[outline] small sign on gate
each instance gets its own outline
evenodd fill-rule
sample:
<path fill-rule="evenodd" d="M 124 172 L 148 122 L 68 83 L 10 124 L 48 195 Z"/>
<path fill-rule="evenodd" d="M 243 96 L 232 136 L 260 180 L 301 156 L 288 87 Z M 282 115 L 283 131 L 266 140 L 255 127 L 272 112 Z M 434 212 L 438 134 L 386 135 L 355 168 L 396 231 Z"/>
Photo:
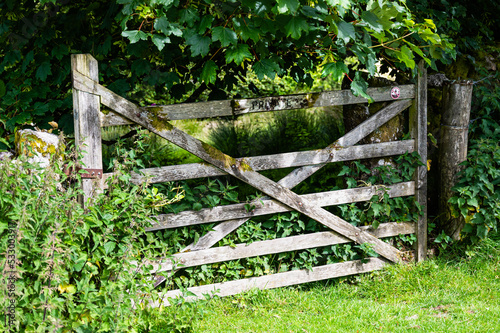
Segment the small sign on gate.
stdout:
<path fill-rule="evenodd" d="M 398 99 L 400 96 L 400 89 L 397 87 L 393 87 L 391 90 L 391 97 L 394 99 Z"/>

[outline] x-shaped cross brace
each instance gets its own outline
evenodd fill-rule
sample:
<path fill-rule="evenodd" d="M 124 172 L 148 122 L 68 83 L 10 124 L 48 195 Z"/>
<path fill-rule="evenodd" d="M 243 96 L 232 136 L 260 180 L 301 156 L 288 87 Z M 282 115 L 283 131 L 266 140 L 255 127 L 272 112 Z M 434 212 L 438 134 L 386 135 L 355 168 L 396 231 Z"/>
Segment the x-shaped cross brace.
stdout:
<path fill-rule="evenodd" d="M 241 159 L 236 159 L 172 126 L 166 119 L 161 119 L 119 96 L 78 72 L 74 72 L 74 86 L 78 89 L 101 96 L 101 103 L 109 107 L 122 116 L 142 126 L 152 132 L 186 150 L 227 173 L 247 183 L 271 197 L 321 223 L 339 234 L 344 236 L 359 244 L 367 243 L 371 244 L 373 250 L 390 261 L 397 262 L 402 262 L 400 253 L 396 248 L 384 242 L 367 232 L 363 231 L 322 208 L 317 206 L 308 199 L 302 198 L 289 189 L 320 169 L 324 165 L 302 167 L 292 172 L 293 176 L 287 176 L 278 183 L 271 180 L 255 171 Z M 354 144 L 385 122 L 374 124 L 378 122 L 371 122 L 372 129 L 362 136 L 355 129 L 336 142 L 324 149 L 333 150 L 335 146 L 346 146 Z M 394 103 L 387 107 L 393 113 L 386 121 L 410 105 L 411 101 L 403 100 Z M 369 128 L 372 117 L 364 123 L 362 127 Z M 386 115 L 391 112 L 385 112 Z"/>

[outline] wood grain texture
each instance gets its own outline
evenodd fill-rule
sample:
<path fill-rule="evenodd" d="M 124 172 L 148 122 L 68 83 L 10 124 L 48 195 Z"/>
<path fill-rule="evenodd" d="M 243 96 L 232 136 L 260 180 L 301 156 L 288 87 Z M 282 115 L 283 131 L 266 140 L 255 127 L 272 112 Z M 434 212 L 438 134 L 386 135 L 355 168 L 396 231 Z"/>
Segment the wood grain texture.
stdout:
<path fill-rule="evenodd" d="M 364 103 L 368 102 L 365 98 L 354 96 L 350 90 L 341 90 L 339 91 L 332 91 L 313 93 L 247 99 L 243 99 L 189 103 L 170 105 L 145 107 L 144 109 L 148 110 L 161 116 L 162 118 L 170 120 L 191 119 L 197 119 L 227 116 L 232 116 L 250 113 L 309 108 L 314 107 L 335 106 L 351 104 Z M 378 88 L 370 88 L 366 91 L 376 102 L 389 101 L 393 100 L 390 94 L 391 87 L 382 87 Z M 101 113 L 101 120 L 102 126 L 109 126 L 131 124 L 131 121 L 114 113 L 110 113 L 106 115 Z M 415 89 L 413 85 L 404 85 L 400 86 L 401 92 L 399 99 L 401 100 L 414 98 Z"/>
<path fill-rule="evenodd" d="M 153 113 L 148 112 L 109 90 L 91 81 L 90 84 L 100 92 L 101 102 L 121 115 L 142 126 L 154 133 L 190 152 L 194 155 L 241 180 L 290 207 L 323 224 L 329 228 L 359 244 L 370 243 L 374 251 L 394 262 L 401 262 L 401 254 L 397 249 L 367 233 L 325 210 L 316 206 L 309 200 L 304 200 L 290 190 L 254 171 L 248 164 L 236 160 L 213 147 L 197 139 L 174 127 L 165 119 Z"/>
<path fill-rule="evenodd" d="M 255 288 L 262 289 L 270 289 L 287 286 L 339 277 L 364 273 L 382 269 L 387 264 L 383 259 L 377 258 L 368 258 L 365 263 L 359 260 L 333 264 L 314 267 L 310 270 L 299 270 L 268 275 L 246 279 L 202 286 L 189 288 L 186 289 L 196 295 L 185 298 L 188 301 L 204 298 L 203 294 L 213 294 L 222 297 L 238 294 Z M 151 302 L 146 306 L 153 307 L 166 306 L 170 305 L 168 299 L 177 297 L 182 295 L 181 290 L 174 290 L 166 293 L 161 301 Z"/>
<path fill-rule="evenodd" d="M 210 208 L 202 209 L 198 211 L 185 211 L 175 214 L 163 214 L 156 217 L 157 222 L 152 227 L 146 228 L 146 231 L 151 231 L 210 223 L 232 219 L 240 219 L 244 218 L 249 219 L 256 216 L 286 212 L 293 210 L 277 201 L 267 198 L 263 198 L 253 204 L 251 211 L 247 211 L 245 203 L 227 205 Z M 299 197 L 309 200 L 319 207 L 324 207 L 349 203 L 367 201 L 371 199 L 374 194 L 382 195 L 386 192 L 390 198 L 414 195 L 414 182 L 405 182 L 387 186 L 372 186 L 302 195 Z"/>
<path fill-rule="evenodd" d="M 406 140 L 404 141 L 396 141 L 339 148 L 330 148 L 319 150 L 297 152 L 262 156 L 238 158 L 235 161 L 246 162 L 253 170 L 257 171 L 320 164 L 371 158 L 392 156 L 412 152 L 414 148 L 414 144 L 413 140 Z M 171 181 L 175 181 L 198 178 L 219 176 L 228 174 L 223 171 L 211 165 L 204 163 L 193 163 L 145 169 L 139 171 L 143 174 L 137 173 L 131 173 L 131 181 L 135 184 L 139 184 L 146 181 L 150 183 L 157 183 Z"/>
<path fill-rule="evenodd" d="M 232 246 L 218 247 L 197 251 L 174 254 L 171 259 L 167 259 L 159 262 L 152 263 L 151 274 L 183 268 L 245 258 L 300 250 L 349 243 L 350 240 L 333 232 L 316 232 L 318 233 L 300 235 L 264 241 L 259 241 L 248 244 L 239 244 Z M 374 229 L 369 226 L 360 227 L 360 229 L 368 232 L 378 238 L 383 238 L 414 233 L 416 230 L 416 223 L 403 223 L 389 222 L 380 224 L 378 228 Z"/>
<path fill-rule="evenodd" d="M 76 146 L 82 157 L 81 161 L 82 167 L 92 169 L 102 169 L 102 154 L 101 127 L 99 118 L 100 110 L 99 96 L 89 92 L 78 89 L 75 78 L 79 76 L 83 76 L 94 82 L 98 81 L 98 62 L 89 54 L 78 54 L 71 56 L 71 62 L 73 78 L 73 108 L 75 139 Z M 95 193 L 102 190 L 102 181 L 91 179 L 82 179 L 83 197 L 83 205 L 92 204 L 88 201 L 93 197 Z"/>
<path fill-rule="evenodd" d="M 419 74 L 417 80 L 415 102 L 410 110 L 410 129 L 412 138 L 415 140 L 415 150 L 420 156 L 420 160 L 424 165 L 417 167 L 414 177 L 416 192 L 416 200 L 421 206 L 423 211 L 417 222 L 417 239 L 416 260 L 421 261 L 425 260 L 427 255 L 427 73 L 422 60 L 418 68 Z"/>

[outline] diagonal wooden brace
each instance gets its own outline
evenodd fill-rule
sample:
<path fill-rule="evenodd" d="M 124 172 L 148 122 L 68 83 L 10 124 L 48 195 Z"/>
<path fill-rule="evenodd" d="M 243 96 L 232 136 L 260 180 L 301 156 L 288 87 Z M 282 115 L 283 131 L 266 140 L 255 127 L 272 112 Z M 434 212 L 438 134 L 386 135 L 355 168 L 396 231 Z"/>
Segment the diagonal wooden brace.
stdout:
<path fill-rule="evenodd" d="M 387 106 L 327 147 L 322 151 L 327 151 L 339 146 L 346 147 L 354 145 L 372 132 L 408 107 L 412 104 L 412 100 L 403 100 L 392 103 Z M 220 223 L 211 231 L 199 238 L 196 244 L 191 244 L 180 252 L 201 250 L 209 248 L 230 233 L 249 220 L 247 219 L 235 219 Z M 319 164 L 297 168 L 277 183 L 290 189 L 297 185 L 325 166 L 327 164 Z"/>
<path fill-rule="evenodd" d="M 125 99 L 105 88 L 81 74 L 74 73 L 75 80 L 82 80 L 91 92 L 101 96 L 101 103 L 109 107 L 119 114 L 144 127 L 150 131 L 162 137 L 226 172 L 247 183 L 288 206 L 321 223 L 338 233 L 360 244 L 365 243 L 370 243 L 374 251 L 393 262 L 402 262 L 400 251 L 370 234 L 350 224 L 342 219 L 315 205 L 309 200 L 302 198 L 287 188 L 255 172 L 250 166 L 227 155 L 213 147 L 197 139 L 174 127 L 166 120 L 158 118 Z"/>

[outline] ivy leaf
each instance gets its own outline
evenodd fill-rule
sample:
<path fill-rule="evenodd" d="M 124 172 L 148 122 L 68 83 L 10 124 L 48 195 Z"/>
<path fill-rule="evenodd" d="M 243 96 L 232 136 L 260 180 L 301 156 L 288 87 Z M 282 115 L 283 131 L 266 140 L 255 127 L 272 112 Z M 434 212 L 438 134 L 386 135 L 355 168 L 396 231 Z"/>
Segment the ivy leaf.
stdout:
<path fill-rule="evenodd" d="M 344 76 L 344 74 L 348 73 L 348 67 L 343 62 L 339 61 L 336 62 L 330 63 L 329 63 L 324 66 L 322 73 L 322 77 L 325 77 L 329 75 L 332 75 L 333 80 L 338 81 L 340 81 Z"/>
<path fill-rule="evenodd" d="M 186 38 L 186 42 L 190 47 L 191 51 L 191 55 L 194 57 L 199 55 L 203 56 L 207 55 L 209 51 L 209 47 L 211 42 L 209 37 L 203 36 L 200 35 L 192 31 L 188 31 L 187 34 Z"/>
<path fill-rule="evenodd" d="M 383 30 L 383 26 L 377 21 L 379 20 L 377 16 L 373 13 L 369 11 L 364 11 L 361 16 L 363 21 L 367 24 L 369 28 L 370 28 L 376 32 L 382 32 Z"/>
<path fill-rule="evenodd" d="M 278 64 L 268 59 L 262 59 L 262 60 L 255 63 L 252 67 L 258 78 L 261 80 L 266 76 L 270 78 L 270 79 L 274 79 L 276 74 L 279 70 L 280 69 Z"/>
<path fill-rule="evenodd" d="M 165 44 L 170 43 L 170 38 L 166 36 L 157 34 L 156 34 L 152 36 L 152 40 L 160 52 L 163 48 L 164 48 Z"/>
<path fill-rule="evenodd" d="M 350 23 L 344 22 L 346 21 L 342 21 L 338 23 L 337 22 L 338 33 L 338 37 L 342 39 L 346 43 L 348 43 L 350 39 L 355 39 L 355 33 L 354 26 Z"/>
<path fill-rule="evenodd" d="M 489 230 L 488 229 L 484 224 L 480 224 L 478 225 L 477 226 L 477 235 L 480 239 L 484 239 L 488 233 Z"/>
<path fill-rule="evenodd" d="M 135 43 L 139 41 L 140 40 L 147 40 L 148 36 L 147 34 L 142 31 L 138 30 L 125 30 L 127 31 L 123 31 L 121 35 L 129 39 L 131 43 Z"/>
<path fill-rule="evenodd" d="M 355 77 L 352 83 L 351 84 L 351 90 L 355 96 L 360 96 L 366 98 L 371 104 L 374 100 L 368 95 L 366 91 L 368 88 L 368 83 L 361 77 L 360 72 L 356 72 Z"/>
<path fill-rule="evenodd" d="M 285 26 L 285 30 L 288 38 L 290 36 L 295 39 L 299 39 L 301 37 L 301 33 L 309 31 L 309 26 L 304 18 L 292 17 L 289 21 Z"/>
<path fill-rule="evenodd" d="M 248 60 L 252 59 L 252 55 L 247 44 L 239 44 L 235 46 L 227 49 L 225 54 L 226 62 L 228 63 L 233 62 L 239 65 L 246 59 Z"/>
<path fill-rule="evenodd" d="M 37 78 L 42 81 L 45 82 L 48 75 L 52 74 L 51 70 L 51 66 L 50 62 L 46 61 L 47 62 L 43 62 L 37 70 L 35 75 L 36 77 Z"/>
<path fill-rule="evenodd" d="M 219 26 L 212 29 L 212 41 L 220 41 L 222 46 L 222 47 L 226 47 L 230 44 L 236 44 L 237 42 L 237 36 L 235 32 L 228 28 L 227 28 Z"/>
<path fill-rule="evenodd" d="M 212 83 L 216 83 L 215 82 L 217 78 L 217 71 L 219 68 L 215 63 L 214 61 L 210 60 L 205 63 L 205 64 L 202 70 L 201 77 L 202 80 L 208 84 Z"/>

